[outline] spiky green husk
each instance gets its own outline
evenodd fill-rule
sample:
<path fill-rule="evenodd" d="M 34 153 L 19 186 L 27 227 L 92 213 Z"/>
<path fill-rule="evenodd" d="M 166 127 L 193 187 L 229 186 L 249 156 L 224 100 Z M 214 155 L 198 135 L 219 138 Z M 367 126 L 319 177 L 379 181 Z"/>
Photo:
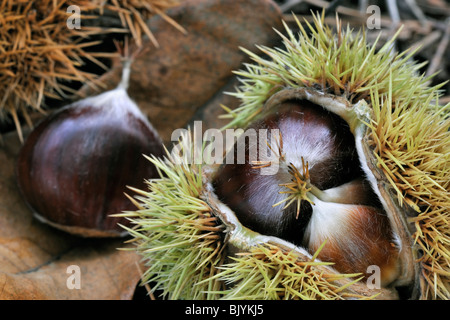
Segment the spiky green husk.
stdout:
<path fill-rule="evenodd" d="M 223 293 L 223 299 L 242 300 L 279 300 L 283 299 L 288 300 L 300 299 L 305 300 L 340 300 L 348 298 L 356 298 L 360 299 L 371 298 L 349 293 L 346 288 L 360 280 L 360 277 L 343 285 L 336 284 L 336 280 L 359 276 L 359 274 L 347 275 L 341 275 L 334 273 L 329 273 L 323 266 L 331 265 L 333 264 L 314 260 L 320 250 L 309 261 L 302 261 L 293 251 L 287 252 L 276 246 L 268 244 L 254 247 L 248 252 L 239 253 L 231 262 L 223 266 L 221 272 L 216 276 L 230 286 Z"/>
<path fill-rule="evenodd" d="M 337 34 L 323 24 L 323 16 L 316 15 L 314 27 L 308 24 L 311 34 L 307 32 L 297 20 L 300 31 L 298 39 L 285 24 L 287 36 L 281 35 L 286 49 L 259 47 L 270 59 L 264 59 L 244 49 L 257 64 L 246 64 L 246 70 L 237 73 L 241 78 L 241 85 L 233 95 L 241 100 L 241 106 L 234 110 L 228 110 L 226 117 L 231 118 L 227 127 L 245 127 L 262 113 L 264 104 L 270 96 L 284 88 L 307 88 L 345 98 L 351 105 L 361 101 L 366 101 L 370 108 L 369 119 L 364 119 L 369 129 L 369 143 L 376 160 L 376 164 L 397 194 L 398 203 L 405 208 L 409 206 L 420 214 L 411 220 L 416 226 L 414 239 L 424 253 L 420 260 L 422 267 L 422 298 L 436 297 L 448 299 L 450 295 L 450 228 L 449 223 L 450 201 L 450 104 L 443 107 L 438 104 L 439 88 L 444 84 L 428 87 L 431 77 L 419 76 L 418 71 L 424 65 L 411 62 L 414 51 L 395 54 L 391 49 L 394 38 L 376 51 L 376 43 L 371 46 L 367 45 L 364 33 L 359 32 L 354 36 L 351 30 L 342 31 L 341 24 L 337 22 Z M 359 116 L 355 112 L 350 112 L 349 123 Z"/>
<path fill-rule="evenodd" d="M 137 250 L 146 265 L 146 269 L 142 277 L 142 284 L 152 283 L 152 291 L 161 290 L 163 296 L 170 299 L 319 299 L 368 298 L 347 289 L 359 280 L 359 274 L 341 275 L 329 267 L 332 263 L 317 261 L 315 256 L 309 258 L 271 244 L 249 239 L 243 239 L 241 234 L 236 241 L 230 233 L 232 227 L 223 220 L 225 213 L 218 213 L 217 208 L 204 199 L 203 195 L 208 192 L 206 184 L 208 172 L 214 169 L 200 164 L 193 164 L 194 144 L 191 135 L 187 134 L 180 139 L 179 149 L 173 148 L 181 153 L 169 153 L 165 159 L 147 158 L 158 168 L 161 178 L 148 181 L 149 192 L 132 188 L 138 195 L 131 199 L 135 204 L 138 210 L 115 215 L 129 218 L 135 227 L 124 227 L 132 237 L 135 247 L 131 250 Z M 230 245 L 238 249 L 238 253 L 236 258 L 227 250 Z M 258 234 L 249 232 L 248 236 L 259 236 Z M 244 248 L 238 246 L 245 242 Z"/>
<path fill-rule="evenodd" d="M 396 36 L 376 51 L 377 41 L 372 45 L 368 45 L 364 33 L 360 30 L 355 36 L 350 29 L 343 30 L 338 19 L 337 24 L 337 35 L 327 26 L 323 22 L 323 17 L 314 16 L 315 25 L 313 26 L 306 22 L 311 30 L 310 36 L 294 15 L 300 30 L 299 37 L 296 37 L 289 27 L 285 24 L 287 36 L 277 31 L 282 38 L 285 49 L 256 46 L 271 59 L 265 59 L 244 48 L 241 49 L 248 54 L 256 64 L 246 64 L 246 70 L 234 72 L 240 77 L 241 86 L 235 92 L 229 93 L 241 100 L 241 107 L 231 111 L 224 117 L 232 119 L 226 127 L 245 127 L 261 113 L 261 107 L 271 95 L 286 87 L 297 88 L 302 87 L 311 88 L 345 98 L 352 104 L 364 99 L 370 102 L 371 92 L 376 92 L 380 95 L 390 93 L 392 99 L 399 101 L 408 101 L 412 99 L 423 99 L 436 92 L 441 85 L 432 88 L 426 87 L 431 77 L 420 77 L 415 74 L 424 65 L 411 63 L 410 59 L 414 53 L 406 51 L 400 54 L 394 54 L 391 49 Z"/>
<path fill-rule="evenodd" d="M 190 165 L 186 159 L 175 159 L 173 155 L 168 154 L 166 159 L 147 158 L 158 168 L 161 178 L 148 181 L 149 192 L 134 189 L 140 196 L 136 197 L 139 203 L 135 202 L 139 209 L 135 212 L 126 212 L 119 215 L 127 217 L 134 223 L 134 228 L 125 228 L 133 237 L 137 245 L 136 249 L 142 256 L 147 268 L 142 277 L 143 283 L 153 283 L 152 291 L 160 289 L 165 297 L 171 299 L 216 299 L 218 295 L 210 292 L 220 290 L 221 283 L 213 280 L 207 281 L 219 271 L 216 267 L 222 263 L 223 239 L 222 232 L 224 228 L 220 221 L 211 212 L 211 208 L 199 197 L 203 187 L 201 165 Z"/>
<path fill-rule="evenodd" d="M 422 267 L 422 297 L 448 299 L 450 295 L 450 142 L 450 120 L 449 116 L 450 105 L 443 107 L 431 101 L 433 97 L 437 101 L 438 96 L 430 96 L 420 99 L 410 99 L 408 104 L 395 101 L 387 95 L 373 98 L 374 117 L 370 126 L 371 133 L 369 138 L 377 160 L 377 165 L 396 191 L 398 200 L 400 204 L 404 202 L 416 210 L 420 214 L 411 220 L 415 225 L 415 240 L 424 253 L 420 260 Z"/>

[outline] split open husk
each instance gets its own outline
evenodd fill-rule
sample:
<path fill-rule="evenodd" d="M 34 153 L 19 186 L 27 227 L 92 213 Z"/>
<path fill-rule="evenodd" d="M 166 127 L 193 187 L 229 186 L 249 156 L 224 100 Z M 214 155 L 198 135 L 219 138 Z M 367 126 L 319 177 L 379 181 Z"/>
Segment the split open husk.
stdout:
<path fill-rule="evenodd" d="M 300 32 L 297 37 L 286 25 L 286 35 L 279 33 L 284 42 L 285 49 L 259 47 L 269 57 L 265 59 L 244 49 L 255 62 L 237 73 L 241 78 L 241 87 L 233 94 L 242 101 L 240 108 L 228 111 L 230 121 L 227 128 L 244 128 L 284 101 L 295 99 L 307 100 L 340 116 L 347 122 L 354 136 L 362 169 L 382 204 L 399 239 L 401 272 L 396 282 L 389 288 L 373 288 L 358 275 L 338 273 L 331 263 L 319 260 L 302 248 L 277 238 L 256 233 L 242 225 L 231 210 L 216 197 L 210 180 L 219 166 L 192 162 L 196 146 L 190 134 L 184 134 L 174 152 L 169 152 L 165 159 L 148 158 L 159 168 L 161 178 L 149 181 L 149 190 L 134 190 L 138 195 L 132 200 L 137 207 L 136 211 L 122 213 L 136 225 L 128 229 L 147 267 L 142 280 L 153 284 L 153 290 L 162 290 L 164 296 L 173 299 L 337 299 L 360 298 L 391 299 L 448 299 L 450 295 L 450 229 L 449 225 L 450 205 L 450 105 L 439 106 L 440 86 L 429 87 L 431 77 L 426 78 L 417 73 L 421 66 L 411 61 L 413 52 L 395 53 L 391 50 L 394 39 L 376 51 L 376 44 L 368 45 L 362 32 L 355 34 L 349 29 L 344 30 L 338 19 L 336 32 L 323 24 L 324 18 L 318 15 L 308 33 L 298 21 Z"/>

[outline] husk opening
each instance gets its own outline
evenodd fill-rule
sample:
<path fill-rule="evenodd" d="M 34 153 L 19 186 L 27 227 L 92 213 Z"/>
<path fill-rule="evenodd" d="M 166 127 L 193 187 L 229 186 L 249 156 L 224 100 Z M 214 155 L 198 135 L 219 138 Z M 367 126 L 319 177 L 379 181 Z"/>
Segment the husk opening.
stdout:
<path fill-rule="evenodd" d="M 233 95 L 241 100 L 241 106 L 234 110 L 226 109 L 231 120 L 225 128 L 243 128 L 264 115 L 269 100 L 286 89 L 314 97 L 312 101 L 343 117 L 355 135 L 359 132 L 360 150 L 373 177 L 371 182 L 384 200 L 385 209 L 391 211 L 391 219 L 404 234 L 403 249 L 412 251 L 405 256 L 410 257 L 404 270 L 409 270 L 404 278 L 405 284 L 409 281 L 420 290 L 421 299 L 449 299 L 450 233 L 449 222 L 450 120 L 448 116 L 449 105 L 441 107 L 438 103 L 440 85 L 428 87 L 429 79 L 416 74 L 421 66 L 410 62 L 413 52 L 394 54 L 391 50 L 391 41 L 378 50 L 366 43 L 364 33 L 359 32 L 355 37 L 349 28 L 344 32 L 338 19 L 337 26 L 337 37 L 323 22 L 323 16 L 316 15 L 314 27 L 310 25 L 311 35 L 297 21 L 301 32 L 298 38 L 286 27 L 287 36 L 280 33 L 286 49 L 259 47 L 271 60 L 266 60 L 244 49 L 256 63 L 246 65 L 246 70 L 236 72 L 241 78 L 241 85 Z M 282 254 L 285 262 L 291 261 L 290 250 L 277 253 L 283 244 L 277 240 L 276 244 L 277 250 L 269 245 L 261 246 L 267 239 L 241 227 L 234 229 L 226 221 L 232 216 L 219 201 L 211 201 L 201 193 L 202 207 L 206 203 L 211 216 L 218 217 L 223 225 L 221 241 L 231 253 L 240 252 L 233 259 L 210 265 L 210 276 L 197 283 L 202 286 L 214 287 L 215 280 L 220 280 L 220 289 L 202 291 L 207 297 L 240 298 L 259 298 L 294 297 L 291 285 L 281 290 L 279 284 L 273 285 L 273 280 L 283 278 L 277 271 L 269 276 L 266 270 L 273 270 L 269 263 L 262 267 L 252 259 L 256 257 L 272 262 L 272 255 Z M 143 234 L 139 226 L 146 217 L 139 211 L 127 214 L 138 226 L 129 232 L 144 243 L 151 237 L 162 238 L 175 232 L 162 229 L 149 235 Z M 205 167 L 195 169 L 189 164 L 182 172 L 173 168 L 164 172 L 172 185 L 190 179 L 199 178 Z M 151 192 L 144 192 L 139 206 L 155 198 L 155 194 L 164 182 L 154 182 Z M 257 295 L 246 286 L 252 282 L 261 288 L 271 288 Z M 149 273 L 163 284 L 161 276 L 169 269 L 161 269 L 157 271 L 153 268 Z M 177 253 L 167 266 L 186 265 Z M 301 297 L 318 297 L 316 289 Z M 163 207 L 170 207 L 173 199 L 170 195 Z M 189 294 L 172 296 L 172 298 L 193 298 Z M 242 275 L 236 270 L 250 266 Z M 354 288 L 359 283 L 347 284 L 349 288 Z M 246 272 L 257 272 L 250 275 L 242 276 Z M 146 260 L 158 261 L 147 256 Z M 328 100 L 331 104 L 318 102 Z M 235 242 L 230 247 L 230 238 Z M 304 273 L 300 272 L 300 277 L 306 277 Z M 415 279 L 419 271 L 421 278 Z M 138 249 L 145 256 L 145 250 Z M 208 173 L 215 169 L 207 168 Z M 168 209 L 157 208 L 163 212 Z"/>
<path fill-rule="evenodd" d="M 286 36 L 280 32 L 285 48 L 258 48 L 270 58 L 265 59 L 247 50 L 243 49 L 253 60 L 254 64 L 247 64 L 246 69 L 236 72 L 241 78 L 241 85 L 233 95 L 241 100 L 241 106 L 224 116 L 231 119 L 226 128 L 239 127 L 244 128 L 250 123 L 263 116 L 267 103 L 278 93 L 288 90 L 308 92 L 313 90 L 319 96 L 332 96 L 334 101 L 347 101 L 350 109 L 322 106 L 344 118 L 349 124 L 353 133 L 361 122 L 367 127 L 367 157 L 376 172 L 376 178 L 382 181 L 383 196 L 396 199 L 392 202 L 397 209 L 392 214 L 406 234 L 411 233 L 410 239 L 404 243 L 405 248 L 412 247 L 414 263 L 420 265 L 420 297 L 426 299 L 432 298 L 449 299 L 450 295 L 450 228 L 449 224 L 450 200 L 450 119 L 449 115 L 450 104 L 441 107 L 438 102 L 441 84 L 433 87 L 428 86 L 431 78 L 420 75 L 418 71 L 422 65 L 411 61 L 414 52 L 393 53 L 391 45 L 395 38 L 376 51 L 376 44 L 368 45 L 363 32 L 353 33 L 351 29 L 344 30 L 338 19 L 335 33 L 323 23 L 323 16 L 315 15 L 313 26 L 306 22 L 309 28 L 309 33 L 294 16 L 300 30 L 298 37 L 285 25 Z M 376 186 L 379 182 L 374 180 L 371 185 Z"/>
<path fill-rule="evenodd" d="M 340 274 L 332 268 L 331 263 L 319 261 L 304 250 L 278 238 L 261 235 L 248 229 L 241 224 L 231 210 L 217 199 L 209 182 L 217 167 L 191 163 L 194 145 L 190 133 L 180 139 L 181 148 L 177 148 L 164 159 L 148 158 L 160 171 L 161 178 L 149 181 L 149 191 L 133 189 L 138 195 L 134 201 L 138 210 L 119 214 L 128 218 L 136 226 L 125 229 L 133 236 L 133 241 L 136 245 L 135 250 L 141 254 L 143 262 L 147 267 L 142 279 L 143 283 L 153 283 L 152 291 L 161 290 L 163 297 L 170 299 L 337 299 L 397 298 L 395 292 L 384 289 L 369 289 L 364 283 L 358 283 L 360 274 Z"/>

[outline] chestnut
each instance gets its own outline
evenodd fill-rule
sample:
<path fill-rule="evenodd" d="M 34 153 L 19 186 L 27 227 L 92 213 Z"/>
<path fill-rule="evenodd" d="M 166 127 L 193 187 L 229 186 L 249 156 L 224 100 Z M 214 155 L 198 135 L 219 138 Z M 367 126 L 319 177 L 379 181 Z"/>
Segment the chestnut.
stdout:
<path fill-rule="evenodd" d="M 401 247 L 396 239 L 386 214 L 381 209 L 364 205 L 344 204 L 324 201 L 312 196 L 314 203 L 312 215 L 304 236 L 304 243 L 311 253 L 319 252 L 317 256 L 321 260 L 335 263 L 335 268 L 342 273 L 361 273 L 366 278 L 370 266 L 377 266 L 380 271 L 380 278 L 381 286 L 386 286 L 393 282 L 399 275 L 399 260 L 398 253 Z"/>
<path fill-rule="evenodd" d="M 305 248 L 321 260 L 335 263 L 335 269 L 343 273 L 366 273 L 369 265 L 378 265 L 381 269 L 381 283 L 386 286 L 398 277 L 398 247 L 388 219 L 369 183 L 364 177 L 357 154 L 354 137 L 348 125 L 338 116 L 311 102 L 304 100 L 288 100 L 277 105 L 258 121 L 250 125 L 247 129 L 264 130 L 278 129 L 279 135 L 278 140 L 271 139 L 262 150 L 258 149 L 258 161 L 251 160 L 251 142 L 246 143 L 245 163 L 228 163 L 220 167 L 213 180 L 213 185 L 219 200 L 228 205 L 243 225 L 262 234 L 278 237 Z M 262 174 L 261 168 L 274 166 L 273 161 L 267 161 L 269 152 L 277 154 L 275 170 L 270 174 Z M 237 142 L 231 152 L 237 153 L 242 140 Z M 246 139 L 246 135 L 242 135 L 240 139 Z M 258 143 L 259 148 L 265 145 Z"/>
<path fill-rule="evenodd" d="M 273 205 L 281 202 L 287 198 L 284 185 L 290 182 L 292 178 L 289 168 L 293 166 L 301 171 L 306 163 L 308 167 L 310 184 L 321 190 L 331 189 L 353 180 L 362 175 L 355 147 L 354 138 L 343 119 L 306 100 L 291 100 L 282 103 L 261 120 L 250 125 L 247 129 L 264 130 L 278 129 L 280 136 L 278 146 L 267 146 L 266 150 L 258 150 L 258 159 L 263 159 L 265 151 L 278 153 L 279 157 L 278 170 L 274 174 L 260 175 L 261 161 L 259 166 L 251 162 L 249 156 L 249 143 L 246 144 L 245 164 L 227 163 L 221 166 L 213 180 L 213 184 L 217 196 L 235 212 L 238 218 L 243 225 L 262 234 L 276 236 L 297 244 L 302 244 L 301 234 L 305 229 L 311 215 L 311 204 L 306 201 L 301 202 L 299 216 L 295 206 Z M 237 142 L 232 151 L 237 154 Z M 370 193 L 370 187 L 366 186 L 365 190 Z"/>
<path fill-rule="evenodd" d="M 18 185 L 25 199 L 37 217 L 53 226 L 78 235 L 89 237 L 117 236 L 127 234 L 119 224 L 128 225 L 128 219 L 109 216 L 134 208 L 133 204 L 124 194 L 129 186 L 140 188 L 145 186 L 144 179 L 149 179 L 157 176 L 157 170 L 143 155 L 163 156 L 164 151 L 163 144 L 158 134 L 136 105 L 128 96 L 126 90 L 127 81 L 123 81 L 119 87 L 99 95 L 78 101 L 57 111 L 46 118 L 30 133 L 19 154 L 17 166 Z"/>

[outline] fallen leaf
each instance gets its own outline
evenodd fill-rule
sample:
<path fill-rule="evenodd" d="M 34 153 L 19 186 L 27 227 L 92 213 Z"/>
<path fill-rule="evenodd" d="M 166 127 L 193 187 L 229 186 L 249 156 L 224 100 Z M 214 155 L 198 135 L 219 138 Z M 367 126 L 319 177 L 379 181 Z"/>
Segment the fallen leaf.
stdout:
<path fill-rule="evenodd" d="M 204 113 L 207 105 L 213 117 L 202 117 L 205 122 L 212 120 L 212 124 L 217 124 L 217 111 L 222 112 L 219 104 L 210 104 L 211 100 L 224 96 L 224 90 L 234 78 L 232 71 L 239 70 L 248 57 L 241 51 L 240 47 L 257 52 L 255 45 L 271 46 L 278 37 L 273 29 L 282 30 L 282 15 L 277 5 L 271 0 L 187 0 L 181 5 L 168 11 L 168 15 L 186 30 L 187 34 L 182 33 L 159 16 L 149 19 L 149 27 L 161 46 L 156 50 L 149 41 L 143 43 L 146 49 L 133 61 L 128 92 L 131 97 L 148 117 L 165 142 L 169 142 L 172 132 L 176 129 L 185 127 L 200 109 Z M 122 70 L 121 63 L 117 62 L 100 80 L 107 86 L 103 90 L 113 89 L 120 81 Z M 83 96 L 98 94 L 93 88 L 86 86 L 79 93 Z M 207 122 L 204 127 L 212 127 Z"/>
<path fill-rule="evenodd" d="M 17 135 L 12 132 L 4 137 L 0 153 L 0 299 L 40 299 L 131 299 L 137 284 L 140 278 L 140 274 L 136 264 L 139 258 L 133 251 L 117 250 L 124 247 L 124 239 L 85 239 L 70 235 L 52 228 L 35 219 L 32 212 L 25 203 L 16 184 L 15 165 L 20 146 Z M 72 273 L 67 273 L 69 267 L 74 265 L 80 268 L 79 277 L 81 285 L 80 289 L 72 289 L 67 285 Z"/>

